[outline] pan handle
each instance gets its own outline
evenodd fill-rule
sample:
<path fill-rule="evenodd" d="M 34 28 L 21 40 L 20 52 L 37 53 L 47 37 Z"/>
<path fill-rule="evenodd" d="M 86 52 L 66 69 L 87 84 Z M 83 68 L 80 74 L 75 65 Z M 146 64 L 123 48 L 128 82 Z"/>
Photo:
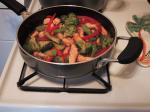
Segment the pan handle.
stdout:
<path fill-rule="evenodd" d="M 15 0 L 0 0 L 0 2 L 1 2 L 5 5 L 10 9 L 16 13 L 18 15 L 20 15 L 24 12 L 26 12 L 26 8 L 21 4 Z"/>
<path fill-rule="evenodd" d="M 143 43 L 141 39 L 137 37 L 131 37 L 130 39 L 126 39 L 121 37 L 118 37 L 117 40 L 121 39 L 124 40 L 128 40 L 129 41 L 127 46 L 126 47 L 120 54 L 117 58 L 119 63 L 122 64 L 127 64 L 131 63 L 137 59 L 140 55 L 143 49 Z"/>
<path fill-rule="evenodd" d="M 121 37 L 117 37 L 117 42 L 115 43 L 117 43 L 119 39 L 126 40 L 130 41 L 128 43 L 128 44 L 125 49 L 121 52 L 117 58 L 118 59 L 111 59 L 113 58 L 108 59 L 110 58 L 105 58 L 101 60 L 97 63 L 97 67 L 96 67 L 97 69 L 104 65 L 105 64 L 109 62 L 119 62 L 121 64 L 127 64 L 131 63 L 137 59 L 140 55 L 142 51 L 143 47 L 143 42 L 140 38 L 136 37 L 132 37 L 128 39 Z"/>

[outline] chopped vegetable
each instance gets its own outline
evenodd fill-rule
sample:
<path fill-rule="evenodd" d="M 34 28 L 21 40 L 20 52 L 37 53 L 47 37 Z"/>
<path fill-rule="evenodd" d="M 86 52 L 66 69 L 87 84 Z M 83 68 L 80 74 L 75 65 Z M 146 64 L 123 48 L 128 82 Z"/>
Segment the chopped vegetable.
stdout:
<path fill-rule="evenodd" d="M 67 36 L 73 36 L 73 35 L 76 31 L 76 26 L 72 25 L 69 25 L 65 27 L 64 35 L 65 34 Z"/>
<path fill-rule="evenodd" d="M 54 46 L 52 42 L 48 41 L 40 41 L 39 43 L 40 47 L 40 51 L 43 52 L 47 51 L 48 50 L 49 50 Z"/>
<path fill-rule="evenodd" d="M 57 44 L 55 43 L 54 45 L 56 49 L 62 50 L 66 47 L 65 46 L 64 44 Z"/>
<path fill-rule="evenodd" d="M 112 41 L 112 38 L 101 38 L 102 44 L 102 48 L 106 48 L 107 47 L 110 45 L 111 45 Z"/>
<path fill-rule="evenodd" d="M 50 32 L 51 30 L 51 26 L 56 15 L 55 13 L 50 19 L 50 20 L 46 29 L 47 32 Z"/>
<path fill-rule="evenodd" d="M 82 26 L 84 32 L 86 32 L 84 33 L 88 35 L 92 33 L 90 29 L 91 28 L 89 28 L 85 25 Z"/>
<path fill-rule="evenodd" d="M 87 57 L 82 55 L 78 55 L 77 61 L 79 62 L 86 61 L 93 59 L 92 57 Z"/>
<path fill-rule="evenodd" d="M 69 55 L 69 63 L 75 63 L 78 55 L 78 51 L 77 47 L 73 44 L 72 43 Z"/>
<path fill-rule="evenodd" d="M 45 27 L 44 25 L 39 25 L 41 26 L 37 26 L 36 29 L 36 30 L 40 32 L 40 31 L 44 31 Z"/>
<path fill-rule="evenodd" d="M 47 32 L 45 32 L 45 34 L 49 39 L 58 44 L 60 43 L 60 39 L 56 38 L 52 36 Z"/>
<path fill-rule="evenodd" d="M 95 32 L 89 35 L 82 37 L 85 41 L 90 40 L 88 39 L 95 37 L 96 35 L 97 37 L 99 33 L 97 32 L 99 31 L 95 31 Z"/>
<path fill-rule="evenodd" d="M 67 25 L 78 25 L 79 21 L 77 17 L 74 13 L 69 13 L 67 17 L 66 19 L 65 17 L 64 24 Z"/>
<path fill-rule="evenodd" d="M 59 63 L 63 63 L 64 61 L 62 57 L 60 56 L 56 56 L 53 60 L 54 62 Z"/>
<path fill-rule="evenodd" d="M 45 52 L 44 54 L 45 54 L 51 57 L 53 56 L 53 57 L 57 55 L 57 50 L 56 49 L 52 49 L 50 50 Z"/>
<path fill-rule="evenodd" d="M 35 37 L 31 37 L 28 42 L 28 44 L 27 42 L 24 46 L 27 51 L 31 53 L 35 51 L 40 51 L 40 47 Z"/>
<path fill-rule="evenodd" d="M 109 33 L 101 24 L 101 23 L 93 18 L 86 16 L 78 16 L 74 13 L 68 13 L 70 14 L 62 15 L 56 17 L 56 14 L 46 16 L 43 21 L 43 24 L 40 25 L 36 27 L 34 31 L 30 34 L 25 43 L 23 46 L 25 50 L 34 56 L 40 59 L 48 62 L 65 63 L 73 63 L 85 61 L 89 61 L 89 60 L 93 59 L 93 57 L 100 55 L 108 49 L 112 43 L 113 39 L 109 37 Z M 145 30 L 149 30 L 149 26 L 144 26 Z M 130 26 L 133 28 L 134 24 Z"/>

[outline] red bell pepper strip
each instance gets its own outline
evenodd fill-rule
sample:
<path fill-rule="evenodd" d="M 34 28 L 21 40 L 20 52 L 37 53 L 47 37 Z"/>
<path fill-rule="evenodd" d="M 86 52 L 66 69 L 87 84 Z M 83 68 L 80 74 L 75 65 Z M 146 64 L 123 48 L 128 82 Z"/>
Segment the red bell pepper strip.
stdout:
<path fill-rule="evenodd" d="M 53 18 L 51 17 L 53 16 L 50 15 L 46 16 L 46 18 Z"/>
<path fill-rule="evenodd" d="M 54 31 L 60 27 L 59 25 L 54 25 L 56 26 L 51 27 L 51 32 Z"/>
<path fill-rule="evenodd" d="M 99 22 L 96 20 L 90 17 L 86 16 L 78 16 L 78 18 L 80 22 L 80 24 L 91 23 L 91 24 L 95 24 L 96 25 L 98 29 L 97 29 L 101 34 L 101 30 L 102 31 L 100 22 Z"/>
<path fill-rule="evenodd" d="M 67 53 L 64 54 L 61 50 L 56 49 L 57 51 L 57 55 L 61 57 L 63 63 L 64 63 L 66 58 L 68 57 L 70 49 L 69 49 Z"/>
<path fill-rule="evenodd" d="M 44 37 L 38 37 L 37 40 L 40 41 L 48 41 L 49 40 L 47 36 L 42 36 Z"/>
<path fill-rule="evenodd" d="M 51 25 L 56 15 L 56 12 L 50 19 L 50 20 L 46 29 L 47 32 L 51 31 Z"/>
<path fill-rule="evenodd" d="M 103 48 L 96 53 L 95 56 L 98 56 L 102 54 L 106 51 L 111 47 L 111 45 L 105 48 Z"/>
<path fill-rule="evenodd" d="M 84 41 L 85 39 L 85 41 L 89 40 L 89 39 L 94 37 L 98 35 L 99 33 L 100 32 L 96 31 L 95 32 L 89 35 L 82 37 Z"/>
<path fill-rule="evenodd" d="M 63 54 L 64 53 L 60 50 L 56 49 L 57 53 L 58 56 L 62 56 Z"/>
<path fill-rule="evenodd" d="M 51 35 L 53 35 L 55 30 L 59 29 L 60 27 L 60 25 L 56 25 L 52 27 L 51 27 L 49 31 Z"/>
<path fill-rule="evenodd" d="M 49 57 L 44 60 L 50 62 L 52 61 L 54 57 Z"/>

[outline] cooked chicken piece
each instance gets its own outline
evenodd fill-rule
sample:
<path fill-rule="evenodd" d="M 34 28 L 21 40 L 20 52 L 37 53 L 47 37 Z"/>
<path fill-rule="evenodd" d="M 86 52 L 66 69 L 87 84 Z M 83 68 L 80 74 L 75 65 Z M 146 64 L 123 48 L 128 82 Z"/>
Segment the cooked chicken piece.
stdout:
<path fill-rule="evenodd" d="M 69 55 L 69 63 L 75 63 L 78 55 L 78 50 L 76 46 L 74 45 L 76 44 L 72 44 L 71 47 Z"/>
<path fill-rule="evenodd" d="M 58 32 L 57 37 L 62 40 L 64 37 L 65 36 L 61 33 L 59 33 Z"/>
<path fill-rule="evenodd" d="M 50 22 L 50 18 L 45 18 L 43 22 L 44 25 L 46 25 Z"/>
<path fill-rule="evenodd" d="M 42 37 L 46 36 L 45 35 L 44 31 L 42 31 L 37 35 L 42 38 Z"/>
<path fill-rule="evenodd" d="M 82 55 L 78 55 L 77 61 L 80 62 L 84 61 L 88 61 L 94 58 L 90 57 L 87 57 Z"/>
<path fill-rule="evenodd" d="M 63 52 L 64 55 L 69 53 L 70 47 L 66 47 Z"/>
<path fill-rule="evenodd" d="M 99 45 L 101 44 L 99 37 L 96 41 L 96 44 Z"/>
<path fill-rule="evenodd" d="M 101 30 L 101 32 L 104 36 L 108 36 L 108 33 L 106 29 L 102 26 L 101 27 L 102 32 Z"/>
<path fill-rule="evenodd" d="M 90 28 L 94 28 L 97 29 L 97 26 L 95 24 L 87 23 L 85 25 Z"/>
<path fill-rule="evenodd" d="M 82 39 L 79 34 L 80 33 L 75 33 L 73 36 L 74 41 L 77 42 L 78 41 L 82 41 Z"/>
<path fill-rule="evenodd" d="M 84 36 L 84 32 L 81 26 L 80 28 L 79 26 L 78 30 L 80 37 L 83 37 Z"/>
<path fill-rule="evenodd" d="M 61 21 L 59 18 L 55 18 L 53 21 L 54 26 L 55 25 L 58 25 Z"/>
<path fill-rule="evenodd" d="M 35 37 L 40 33 L 38 31 L 34 31 L 31 36 L 31 37 Z"/>
<path fill-rule="evenodd" d="M 38 58 L 43 59 L 47 59 L 49 57 L 45 54 L 40 52 L 34 52 L 33 55 Z"/>
<path fill-rule="evenodd" d="M 62 40 L 66 46 L 69 46 L 74 43 L 73 39 L 69 38 L 63 38 Z"/>

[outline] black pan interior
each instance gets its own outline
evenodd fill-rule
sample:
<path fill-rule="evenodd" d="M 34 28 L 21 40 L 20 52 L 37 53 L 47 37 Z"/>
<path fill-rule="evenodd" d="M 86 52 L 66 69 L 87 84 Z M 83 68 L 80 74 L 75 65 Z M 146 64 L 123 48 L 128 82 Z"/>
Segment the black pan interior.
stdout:
<path fill-rule="evenodd" d="M 110 35 L 113 39 L 116 35 L 115 29 L 112 23 L 104 16 L 96 11 L 86 8 L 82 7 L 74 6 L 58 6 L 56 7 L 52 7 L 45 9 L 42 10 L 38 12 L 33 14 L 22 23 L 18 31 L 18 39 L 19 43 L 21 46 L 25 44 L 26 39 L 31 32 L 35 29 L 35 27 L 41 24 L 42 24 L 44 18 L 48 15 L 54 15 L 52 14 L 56 13 L 56 16 L 61 16 L 59 15 L 67 14 L 71 12 L 73 12 L 77 15 L 89 16 L 101 22 L 101 23 L 106 29 L 110 34 Z"/>

